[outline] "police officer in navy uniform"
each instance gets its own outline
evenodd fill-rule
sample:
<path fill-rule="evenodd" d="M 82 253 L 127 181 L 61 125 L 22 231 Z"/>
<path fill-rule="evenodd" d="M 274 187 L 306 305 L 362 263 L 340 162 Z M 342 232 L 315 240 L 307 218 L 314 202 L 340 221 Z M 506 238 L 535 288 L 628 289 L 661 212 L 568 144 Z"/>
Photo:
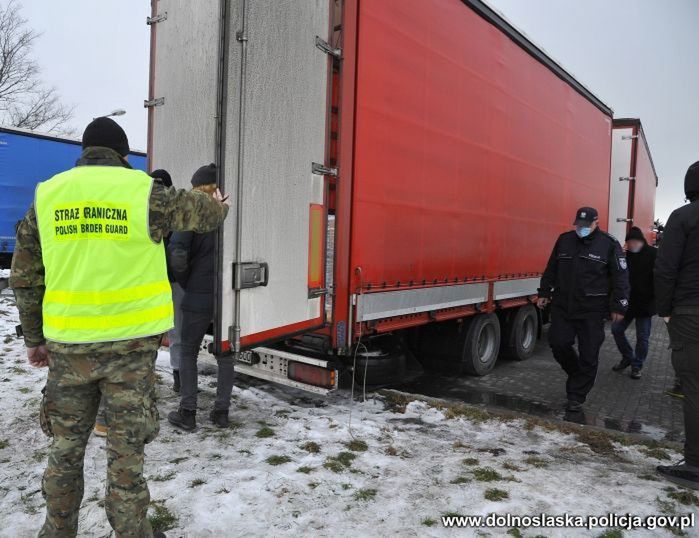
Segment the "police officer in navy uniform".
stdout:
<path fill-rule="evenodd" d="M 593 387 L 597 372 L 599 351 L 605 337 L 604 320 L 609 317 L 614 321 L 622 320 L 628 306 L 629 282 L 626 257 L 621 245 L 613 236 L 599 229 L 597 209 L 582 206 L 577 212 L 574 223 L 575 229 L 561 234 L 555 244 L 540 284 L 538 304 L 539 309 L 551 304 L 551 322 L 549 330 L 549 341 L 554 357 L 568 375 L 566 386 L 568 411 L 580 411 L 588 393 Z M 576 337 L 578 342 L 578 352 L 574 347 Z"/>

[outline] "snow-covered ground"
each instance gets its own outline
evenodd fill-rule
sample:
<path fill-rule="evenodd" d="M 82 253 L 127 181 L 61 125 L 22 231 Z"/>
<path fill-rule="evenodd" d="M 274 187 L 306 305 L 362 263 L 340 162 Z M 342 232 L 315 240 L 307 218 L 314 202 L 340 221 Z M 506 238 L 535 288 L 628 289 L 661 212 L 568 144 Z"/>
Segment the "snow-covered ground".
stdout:
<path fill-rule="evenodd" d="M 351 405 L 347 391 L 325 399 L 240 378 L 233 394 L 232 428 L 221 432 L 206 421 L 214 397 L 214 372 L 200 377 L 200 425 L 196 433 L 181 433 L 162 420 L 160 437 L 147 448 L 146 471 L 154 504 L 151 512 L 157 525 L 168 527 L 167 536 L 507 536 L 670 536 L 664 529 L 604 533 L 606 529 L 469 528 L 447 530 L 440 521 L 443 514 L 605 515 L 611 512 L 638 515 L 687 514 L 696 511 L 696 496 L 655 479 L 653 467 L 664 462 L 656 457 L 678 458 L 674 452 L 609 441 L 602 436 L 582 436 L 544 427 L 519 419 L 510 421 L 476 412 L 439 408 L 420 401 L 394 404 L 377 395 Z M 26 365 L 22 343 L 13 336 L 18 313 L 7 289 L 0 297 L 0 537 L 35 536 L 43 520 L 40 480 L 49 444 L 37 424 L 38 403 L 46 372 Z M 102 505 L 106 464 L 104 439 L 90 439 L 85 462 L 86 487 L 80 521 L 81 536 L 111 536 Z M 158 359 L 160 411 L 163 417 L 178 404 L 171 388 L 167 352 Z M 696 529 L 685 529 L 687 535 L 698 536 Z"/>

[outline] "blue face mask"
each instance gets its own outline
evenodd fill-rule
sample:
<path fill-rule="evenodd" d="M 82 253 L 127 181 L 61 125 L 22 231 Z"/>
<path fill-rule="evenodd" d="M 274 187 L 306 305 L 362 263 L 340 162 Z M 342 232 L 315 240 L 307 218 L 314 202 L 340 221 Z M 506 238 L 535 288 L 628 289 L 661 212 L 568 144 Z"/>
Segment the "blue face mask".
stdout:
<path fill-rule="evenodd" d="M 577 226 L 576 229 L 576 233 L 580 238 L 584 238 L 588 236 L 589 236 L 592 231 L 591 227 L 587 226 L 588 227 L 582 226 Z"/>

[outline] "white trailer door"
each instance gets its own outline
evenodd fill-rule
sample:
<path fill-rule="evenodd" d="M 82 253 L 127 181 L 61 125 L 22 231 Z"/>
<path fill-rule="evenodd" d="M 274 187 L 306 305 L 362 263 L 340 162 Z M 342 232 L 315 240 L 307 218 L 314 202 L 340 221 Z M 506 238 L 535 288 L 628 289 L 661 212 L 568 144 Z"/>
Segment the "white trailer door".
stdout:
<path fill-rule="evenodd" d="M 629 186 L 630 182 L 633 135 L 633 128 L 614 128 L 612 135 L 612 156 L 610 182 L 609 215 L 608 231 L 623 245 L 627 231 L 627 226 L 629 215 Z"/>
<path fill-rule="evenodd" d="M 188 0 L 160 0 L 152 3 L 157 7 L 151 18 L 151 89 L 150 102 L 145 103 L 149 108 L 149 164 L 151 170 L 162 168 L 168 170 L 176 187 L 189 188 L 192 174 L 198 167 L 215 161 L 215 142 L 217 87 L 218 1 L 193 2 Z"/>
<path fill-rule="evenodd" d="M 224 225 L 220 250 L 220 303 L 217 310 L 217 352 L 236 351 L 236 340 L 245 349 L 322 326 L 324 322 L 325 230 L 327 219 L 324 175 L 312 163 L 325 164 L 326 150 L 330 63 L 330 56 L 316 46 L 316 36 L 327 43 L 330 26 L 330 0 L 231 0 L 229 4 L 229 34 L 224 165 L 225 191 L 231 198 L 233 207 Z"/>

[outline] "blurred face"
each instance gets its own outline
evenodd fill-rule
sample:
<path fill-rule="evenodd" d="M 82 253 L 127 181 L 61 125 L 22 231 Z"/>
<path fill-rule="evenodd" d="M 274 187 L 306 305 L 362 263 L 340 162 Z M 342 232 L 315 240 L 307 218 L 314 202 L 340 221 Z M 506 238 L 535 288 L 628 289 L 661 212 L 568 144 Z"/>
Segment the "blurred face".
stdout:
<path fill-rule="evenodd" d="M 630 252 L 635 253 L 639 252 L 642 248 L 644 246 L 644 242 L 642 240 L 634 239 L 630 239 L 627 243 L 627 247 Z"/>
<path fill-rule="evenodd" d="M 211 195 L 215 192 L 217 188 L 217 184 L 214 183 L 212 184 L 201 185 L 193 188 L 193 190 L 198 190 L 206 193 L 210 195 Z"/>
<path fill-rule="evenodd" d="M 593 221 L 589 226 L 583 225 L 576 225 L 575 228 L 576 233 L 579 237 L 583 238 L 588 236 L 596 229 L 598 225 L 597 221 Z"/>

